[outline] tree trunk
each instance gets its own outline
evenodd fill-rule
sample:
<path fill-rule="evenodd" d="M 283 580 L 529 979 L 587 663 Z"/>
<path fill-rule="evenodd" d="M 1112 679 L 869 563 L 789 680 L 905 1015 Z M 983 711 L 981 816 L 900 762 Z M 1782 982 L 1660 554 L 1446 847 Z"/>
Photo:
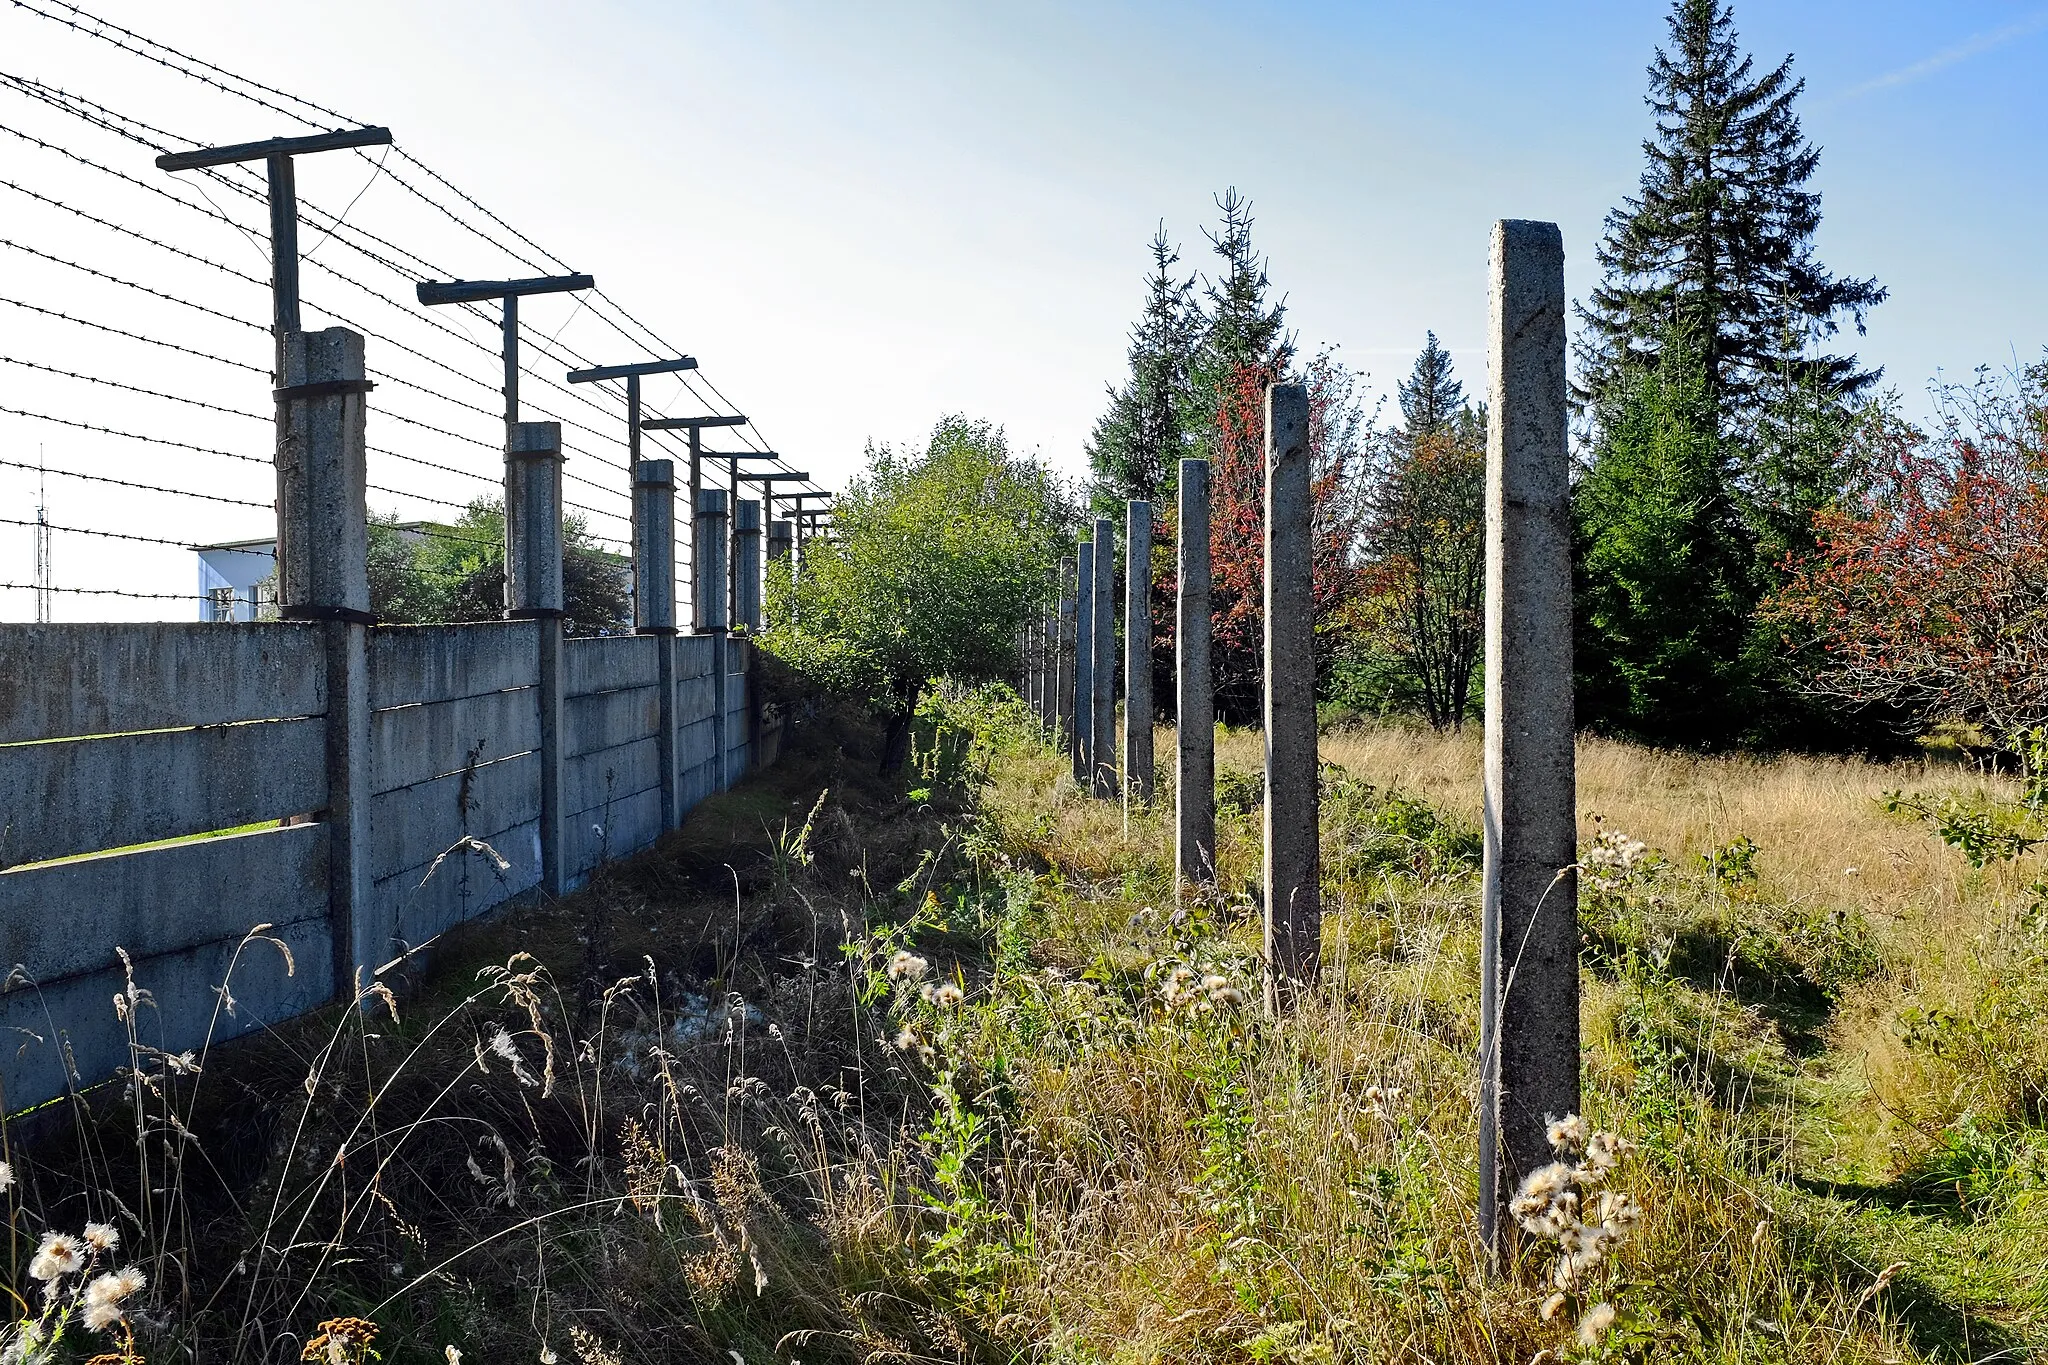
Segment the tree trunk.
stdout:
<path fill-rule="evenodd" d="M 921 690 L 921 681 L 898 681 L 894 688 L 899 708 L 891 717 L 886 730 L 879 771 L 882 776 L 890 776 L 902 771 L 909 758 L 915 718 Z"/>

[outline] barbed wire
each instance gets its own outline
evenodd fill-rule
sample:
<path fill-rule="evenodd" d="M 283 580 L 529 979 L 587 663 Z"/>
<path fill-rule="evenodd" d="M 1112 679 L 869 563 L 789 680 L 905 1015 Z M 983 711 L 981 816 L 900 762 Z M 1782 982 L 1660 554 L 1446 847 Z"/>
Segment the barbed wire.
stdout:
<path fill-rule="evenodd" d="M 57 152 L 81 164 L 216 219 L 247 234 L 247 229 L 216 208 L 203 208 L 168 192 L 160 186 L 151 184 L 68 149 L 1 123 L 0 129 L 40 147 Z M 348 225 L 349 229 L 399 254 L 410 257 L 425 269 L 426 274 L 416 268 L 406 266 L 343 236 L 338 238 L 346 245 L 411 282 L 417 282 L 435 275 L 447 277 L 449 272 L 403 248 L 354 225 Z M 495 389 L 490 383 L 426 354 L 314 300 L 307 300 L 311 305 L 328 313 L 339 321 L 421 360 L 488 389 Z M 405 315 L 416 318 L 439 331 L 495 358 L 502 358 L 501 353 L 466 333 L 443 322 L 430 313 L 405 310 Z M 45 97 L 46 103 L 158 151 L 172 150 L 165 145 L 127 132 L 68 105 Z M 604 408 L 585 395 L 538 370 L 522 365 L 519 372 L 603 413 Z M 302 257 L 302 263 L 309 264 L 387 303 L 395 302 L 389 295 L 353 277 L 323 261 Z M 220 174 L 216 168 L 202 168 L 210 178 L 251 200 L 267 204 L 267 190 Z M 333 215 L 310 201 L 300 200 L 299 207 L 303 212 L 328 218 L 327 237 L 336 237 L 344 225 L 341 216 Z M 588 425 L 535 406 L 535 412 L 604 439 L 606 434 Z M 106 277 L 118 283 L 205 311 L 218 313 L 201 305 L 169 295 L 134 282 Z M 92 104 L 112 117 L 123 119 L 144 128 L 152 126 L 79 96 L 73 96 L 61 91 L 66 99 Z M 624 465 L 576 447 L 568 447 L 575 452 L 611 465 L 626 473 Z M 488 315 L 479 305 L 464 305 L 465 310 L 489 323 Z M 260 284 L 267 283 L 212 262 L 207 262 L 229 273 Z M 40 85 L 19 77 L 6 77 L 18 90 L 24 85 Z M 92 268 L 50 257 L 56 262 L 93 273 Z M 181 141 L 191 141 L 161 130 L 151 129 Z M 261 324 L 231 319 L 267 331 Z M 548 353 L 544 346 L 534 342 L 535 349 Z M 23 93 L 44 97 L 31 90 L 22 90 Z M 22 247 L 33 254 L 38 254 L 34 248 Z M 71 208 L 59 202 L 58 207 Z"/>
<path fill-rule="evenodd" d="M 101 226 L 198 264 L 204 265 L 231 277 L 267 289 L 271 282 L 157 239 L 127 226 L 100 217 L 78 207 L 50 197 L 12 181 L 0 179 L 0 185 Z"/>
<path fill-rule="evenodd" d="M 6 406 L 0 406 L 0 413 L 49 422 L 132 440 L 267 465 L 273 463 L 269 458 L 249 456 L 235 452 L 126 431 L 68 418 Z"/>
<path fill-rule="evenodd" d="M 197 548 L 188 542 L 159 537 L 70 526 L 36 520 L 0 517 L 0 523 L 51 531 L 167 546 L 187 550 Z M 275 550 L 239 549 L 235 552 L 275 557 Z"/>
<path fill-rule="evenodd" d="M 204 594 L 175 594 L 140 592 L 122 589 L 108 589 L 0 582 L 0 590 L 15 590 L 35 592 L 52 592 L 81 595 L 115 596 L 145 600 L 206 601 L 211 600 Z"/>
<path fill-rule="evenodd" d="M 347 220 L 351 211 L 381 174 L 461 229 L 537 270 L 569 270 L 567 263 L 512 226 L 403 147 L 391 147 L 373 163 L 368 152 L 357 148 L 357 155 L 374 169 L 370 178 L 338 215 L 302 200 L 300 206 L 312 228 L 327 223 L 321 244 L 330 239 L 408 282 L 456 276 L 416 253 Z M 65 0 L 44 0 L 86 22 L 82 24 L 34 4 L 14 0 L 15 7 L 128 51 L 162 67 L 312 127 L 322 126 L 305 114 L 193 70 L 194 66 L 344 122 L 353 121 L 302 98 L 255 81 L 99 18 Z M 26 96 L 125 140 L 162 151 L 173 149 L 145 134 L 186 145 L 192 141 L 80 95 L 29 78 L 0 73 L 0 80 Z M 255 233 L 217 206 L 197 178 L 185 182 L 206 201 L 206 207 L 65 147 L 2 124 L 3 131 L 232 227 L 263 252 Z M 665 356 L 681 352 L 611 296 L 598 289 L 581 298 L 571 320 L 586 308 L 610 330 L 635 345 Z M 204 264 L 239 280 L 260 285 L 266 281 L 9 180 L 0 185 L 186 260 Z M 502 362 L 502 352 L 427 312 L 408 309 L 388 293 L 308 254 L 301 258 L 313 267 Z M 98 331 L 137 340 L 261 375 L 268 369 L 18 300 L 0 298 L 1 302 Z M 521 362 L 517 372 L 615 422 L 621 414 L 600 398 L 621 399 L 622 384 L 573 386 Z M 270 328 L 5 238 L 1 243 L 144 293 L 267 333 Z M 494 383 L 431 356 L 329 308 L 316 295 L 307 304 L 413 358 L 491 392 L 502 392 Z M 259 463 L 271 461 L 220 449 L 153 437 L 43 413 L 0 407 L 0 411 L 127 439 Z M 390 153 L 541 257 L 539 262 L 425 191 L 383 161 Z M 565 356 L 587 369 L 592 363 L 557 333 L 545 337 L 532 325 L 521 322 L 521 350 L 541 359 L 566 365 Z M 204 178 L 248 200 L 267 205 L 267 187 L 252 167 L 204 168 Z M 702 372 L 679 375 L 681 391 L 710 411 L 738 413 L 737 405 Z M 373 371 L 381 380 L 483 417 L 501 418 L 502 414 L 426 384 L 384 371 Z M 257 420 L 262 416 L 26 361 L 30 368 Z M 379 410 L 381 414 L 436 435 L 495 451 L 496 445 L 405 414 Z M 492 476 L 373 446 L 374 453 L 496 486 Z M 522 406 L 610 444 L 618 435 L 551 411 L 529 400 Z M 641 439 L 655 450 L 676 458 L 686 454 L 671 434 L 647 432 Z M 731 432 L 729 438 L 758 454 L 765 451 L 756 422 Z M 622 488 L 564 472 L 566 479 L 615 499 L 631 499 Z M 565 442 L 566 449 L 624 474 L 627 464 Z M 405 490 L 375 486 L 378 492 L 446 507 L 461 505 Z M 630 516 L 566 501 L 564 505 L 590 515 L 630 522 Z M 495 328 L 499 320 L 482 304 L 461 305 L 469 315 Z M 642 403 L 655 416 L 669 415 L 661 403 Z M 109 32 L 134 40 L 122 42 Z"/>
<path fill-rule="evenodd" d="M 123 382 L 66 370 L 57 367 L 0 354 L 0 362 L 113 388 L 141 395 L 180 403 L 227 415 L 231 415 L 268 423 L 274 421 L 274 416 L 253 413 L 150 389 Z"/>
<path fill-rule="evenodd" d="M 181 50 L 113 24 L 75 6 L 64 4 L 64 8 L 92 22 L 98 28 L 86 28 L 72 21 L 16 0 L 16 6 L 107 42 L 169 69 L 312 127 L 320 125 L 302 113 L 217 81 L 191 69 L 195 65 L 232 80 L 267 92 L 333 118 L 349 122 L 348 116 L 222 68 Z M 392 170 L 382 172 L 420 201 L 446 217 L 452 223 L 534 269 L 569 270 L 569 265 L 481 204 L 402 146 L 393 148 L 402 159 L 418 169 L 516 239 L 540 253 L 543 261 L 533 259 L 429 197 Z M 594 306 L 590 311 L 608 326 L 635 345 L 644 347 L 650 338 L 656 345 L 650 349 L 666 354 L 680 354 L 678 349 L 608 294 L 598 289 L 594 295 L 642 334 L 638 338 L 619 321 Z M 698 397 L 704 406 L 716 412 L 720 404 L 736 415 L 740 408 L 702 372 L 681 377 L 684 387 Z M 754 420 L 748 419 L 756 434 L 736 430 L 732 437 L 759 453 L 769 449 Z M 436 273 L 448 274 L 408 250 L 365 234 Z M 714 404 L 696 392 L 699 383 L 719 400 Z M 177 58 L 176 62 L 134 44 L 144 44 Z M 108 35 L 109 29 L 135 41 L 128 44 Z M 412 273 L 387 260 L 383 263 L 405 275 Z M 563 387 L 545 376 L 534 376 L 556 388 Z M 101 105 L 95 105 L 111 116 L 126 118 Z M 367 162 L 369 154 L 357 148 L 357 154 Z M 128 119 L 139 127 L 150 127 L 139 120 Z M 164 136 L 176 136 L 163 130 L 152 129 Z M 340 226 L 337 218 L 330 235 Z M 575 357 L 587 366 L 585 357 Z"/>
<path fill-rule="evenodd" d="M 7 80 L 24 93 L 31 94 L 58 109 L 158 151 L 171 150 L 167 146 L 136 135 L 76 108 L 75 104 L 87 104 L 101 111 L 110 118 L 122 120 L 178 141 L 187 142 L 191 140 L 155 127 L 97 102 L 64 91 L 54 91 L 60 100 L 41 93 L 55 89 L 26 78 L 7 76 Z M 7 131 L 40 147 L 56 151 L 84 165 L 146 190 L 227 224 L 248 236 L 248 230 L 215 207 L 203 209 L 189 201 L 170 194 L 159 186 L 150 184 L 70 150 L 8 126 L 0 124 L 0 131 Z M 431 275 L 448 276 L 450 272 L 408 250 L 363 229 L 350 225 L 351 230 L 415 262 L 428 273 L 423 274 L 419 268 L 405 265 L 344 236 L 340 237 L 345 245 L 411 282 L 416 282 Z M 442 362 L 313 300 L 308 300 L 312 305 L 328 313 L 339 321 L 419 359 L 488 389 L 494 389 L 489 382 Z M 604 407 L 586 394 L 542 372 L 522 364 L 518 369 L 523 374 L 606 415 L 610 415 Z M 407 311 L 406 315 L 417 318 L 438 330 L 486 354 L 502 360 L 502 354 L 464 332 L 440 321 L 431 314 Z M 202 168 L 210 178 L 250 200 L 267 204 L 267 189 L 228 177 L 215 168 Z M 301 260 L 387 303 L 394 302 L 387 294 L 322 261 L 312 260 L 308 257 Z M 520 326 L 529 346 L 543 355 L 563 363 L 553 350 L 555 339 L 550 337 L 544 342 L 537 339 L 538 334 L 524 324 Z M 315 204 L 302 200 L 299 206 L 303 212 L 329 218 L 327 237 L 336 237 L 344 225 L 340 217 L 329 213 Z M 604 439 L 610 439 L 601 430 L 531 404 L 539 414 Z M 629 472 L 625 465 L 583 449 L 569 446 L 574 452 L 610 465 L 622 472 Z M 580 367 L 589 367 L 590 361 L 570 347 L 561 345 L 560 350 L 565 353 Z M 649 433 L 649 442 L 673 456 L 681 455 L 681 451 Z M 462 305 L 467 312 L 486 322 L 492 321 L 480 305 Z M 734 437 L 761 450 L 744 432 L 736 432 Z M 223 266 L 218 268 L 245 279 L 255 279 Z M 614 323 L 608 323 L 616 330 L 633 339 Z M 720 393 L 720 398 L 729 407 L 734 406 Z M 657 415 L 665 415 L 658 406 L 653 408 Z M 706 386 L 718 392 L 706 379 Z M 686 375 L 684 379 L 686 387 L 689 381 Z M 30 85 L 37 89 L 23 89 Z M 715 406 L 705 402 L 706 408 Z M 472 225 L 469 230 L 476 231 Z"/>
<path fill-rule="evenodd" d="M 173 295 L 135 281 L 128 280 L 7 238 L 0 238 L 0 247 L 7 247 L 115 284 L 121 285 L 226 321 L 267 333 L 271 330 L 262 324 L 229 314 L 200 303 Z"/>
<path fill-rule="evenodd" d="M 269 369 L 133 332 L 106 324 L 93 321 L 35 304 L 7 297 L 0 297 L 0 304 L 6 304 L 86 327 L 172 350 L 188 355 L 245 370 L 268 377 L 270 373 Z"/>
<path fill-rule="evenodd" d="M 252 501 L 217 494 L 146 484 L 104 475 L 98 475 L 46 465 L 0 458 L 0 466 L 118 486 L 150 492 L 274 511 L 273 503 Z"/>

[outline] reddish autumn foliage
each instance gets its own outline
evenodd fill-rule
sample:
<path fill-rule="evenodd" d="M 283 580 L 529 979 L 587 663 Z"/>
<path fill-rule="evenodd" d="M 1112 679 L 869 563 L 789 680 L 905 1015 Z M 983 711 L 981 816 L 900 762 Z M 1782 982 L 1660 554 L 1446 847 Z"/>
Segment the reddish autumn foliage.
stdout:
<path fill-rule="evenodd" d="M 1278 377 L 1270 365 L 1242 365 L 1233 371 L 1218 404 L 1212 471 L 1213 651 L 1218 713 L 1242 721 L 1259 715 L 1263 702 L 1263 647 L 1265 391 Z M 1326 353 L 1309 363 L 1299 378 L 1309 386 L 1311 451 L 1314 471 L 1314 623 L 1320 641 L 1359 591 L 1357 552 L 1361 515 L 1359 491 L 1365 458 L 1362 441 L 1364 418 L 1352 396 L 1352 378 Z M 1170 619 L 1171 597 L 1158 610 Z"/>
<path fill-rule="evenodd" d="M 1766 610 L 1813 654 L 1813 686 L 1851 703 L 1902 708 L 1924 723 L 1954 721 L 1977 725 L 2002 742 L 2048 722 L 2048 365 L 2041 365 L 2003 386 L 1985 382 L 1950 394 L 1941 434 L 1932 438 L 1888 412 L 1872 420 L 1860 443 L 1865 490 L 1854 503 L 1818 516 L 1819 550 L 1800 564 Z"/>

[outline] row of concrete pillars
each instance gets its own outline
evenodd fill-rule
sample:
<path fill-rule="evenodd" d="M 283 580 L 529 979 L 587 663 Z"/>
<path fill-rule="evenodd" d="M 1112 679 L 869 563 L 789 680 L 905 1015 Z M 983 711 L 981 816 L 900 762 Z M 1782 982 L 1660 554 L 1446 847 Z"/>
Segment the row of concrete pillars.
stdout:
<path fill-rule="evenodd" d="M 1505 1204 L 1523 1177 L 1552 1160 L 1547 1122 L 1579 1110 L 1578 951 L 1570 513 L 1562 239 L 1555 224 L 1504 220 L 1493 228 L 1490 281 L 1481 987 L 1478 1127 L 1481 1237 L 1500 1249 Z M 1321 966 L 1319 790 L 1314 653 L 1314 470 L 1309 394 L 1302 385 L 1276 384 L 1266 392 L 1264 506 L 1264 938 L 1268 1011 L 1286 1012 L 1318 984 Z M 1118 766 L 1113 692 L 1115 524 L 1103 517 L 1060 565 L 1054 605 L 1024 631 L 1021 676 L 1027 702 L 1073 756 L 1075 779 L 1094 795 L 1139 807 L 1153 800 L 1152 507 L 1133 500 L 1124 515 L 1126 717 Z M 1175 872 L 1182 894 L 1216 883 L 1209 470 L 1205 460 L 1181 461 L 1177 513 Z"/>

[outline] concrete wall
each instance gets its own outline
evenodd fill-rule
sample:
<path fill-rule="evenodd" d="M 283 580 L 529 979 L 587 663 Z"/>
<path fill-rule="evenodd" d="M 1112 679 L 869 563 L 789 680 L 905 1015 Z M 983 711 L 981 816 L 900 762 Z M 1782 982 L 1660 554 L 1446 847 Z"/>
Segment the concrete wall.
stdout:
<path fill-rule="evenodd" d="M 599 863 L 647 847 L 663 832 L 658 651 L 676 650 L 677 812 L 738 781 L 752 768 L 749 644 L 707 636 L 637 636 L 566 641 L 560 735 L 544 736 L 537 621 L 369 629 L 369 902 L 335 912 L 329 874 L 326 650 L 316 623 L 0 625 L 0 966 L 14 972 L 0 999 L 0 1111 L 12 1112 L 104 1079 L 130 1063 L 131 1042 L 175 1054 L 278 1022 L 350 991 L 350 922 L 368 923 L 395 956 L 542 883 L 540 813 L 543 764 L 560 763 L 566 817 L 564 883 L 579 885 Z M 112 1003 L 130 981 L 117 949 L 127 950 L 135 983 L 151 996 L 123 1022 Z M 213 988 L 227 984 L 231 1013 Z"/>

